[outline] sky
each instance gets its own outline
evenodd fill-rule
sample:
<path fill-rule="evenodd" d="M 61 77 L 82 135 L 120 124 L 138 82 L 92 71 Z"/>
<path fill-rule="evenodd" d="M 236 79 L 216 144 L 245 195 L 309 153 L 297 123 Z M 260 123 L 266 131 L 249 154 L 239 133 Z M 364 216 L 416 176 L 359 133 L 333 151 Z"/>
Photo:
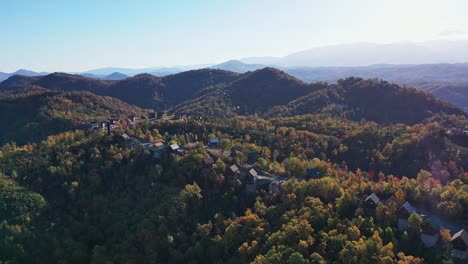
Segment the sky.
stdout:
<path fill-rule="evenodd" d="M 468 1 L 464 0 L 239 0 L 232 1 L 212 0 L 172 0 L 168 1 L 150 0 L 55 0 L 0 0 L 0 71 L 9 72 L 22 68 L 38 71 L 82 71 L 109 66 L 135 68 L 219 63 L 228 60 L 255 56 L 284 56 L 291 53 L 315 47 L 335 44 L 361 42 L 387 43 L 407 41 L 418 42 L 441 38 L 468 37 Z"/>

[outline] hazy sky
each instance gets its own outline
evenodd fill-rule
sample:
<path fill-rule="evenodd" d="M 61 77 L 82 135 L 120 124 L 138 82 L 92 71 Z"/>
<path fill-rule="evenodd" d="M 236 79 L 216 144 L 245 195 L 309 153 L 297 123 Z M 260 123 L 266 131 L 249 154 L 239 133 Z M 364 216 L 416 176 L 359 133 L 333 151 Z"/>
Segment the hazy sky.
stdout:
<path fill-rule="evenodd" d="M 356 42 L 376 42 L 423 41 L 442 37 L 465 36 L 468 32 L 468 0 L 234 0 L 191 0 L 181 1 L 135 0 L 131 1 L 115 0 L 0 0 L 0 71 L 8 72 L 23 68 L 39 71 L 79 71 L 108 66 L 135 67 L 163 66 L 214 63 L 251 56 L 283 56 L 289 53 L 323 45 Z"/>

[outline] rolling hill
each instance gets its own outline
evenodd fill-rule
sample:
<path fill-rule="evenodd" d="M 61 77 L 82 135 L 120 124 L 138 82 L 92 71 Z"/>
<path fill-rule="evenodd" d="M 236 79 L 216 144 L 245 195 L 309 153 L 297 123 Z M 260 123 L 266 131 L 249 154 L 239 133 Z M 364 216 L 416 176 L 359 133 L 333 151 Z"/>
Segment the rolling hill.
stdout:
<path fill-rule="evenodd" d="M 58 73 L 54 73 L 41 77 L 32 77 L 17 75 L 11 77 L 0 84 L 0 90 L 12 90 L 13 88 L 20 89 L 27 92 L 28 87 L 41 87 L 49 90 L 68 91 L 89 91 L 99 95 L 106 95 L 121 99 L 121 100 L 134 105 L 145 108 L 164 109 L 179 103 L 189 98 L 202 89 L 208 86 L 231 81 L 238 75 L 235 73 L 221 70 L 207 69 L 199 69 L 162 77 L 158 77 L 148 74 L 142 74 L 120 80 L 104 80 L 91 78 L 76 74 Z"/>
<path fill-rule="evenodd" d="M 247 115 L 256 113 L 267 117 L 299 115 L 313 113 L 324 113 L 353 120 L 365 119 L 383 123 L 404 123 L 413 124 L 439 113 L 466 115 L 462 110 L 423 91 L 413 88 L 406 88 L 380 80 L 366 80 L 359 78 L 350 78 L 339 80 L 338 85 L 328 85 L 322 82 L 307 84 L 292 77 L 281 71 L 269 67 L 258 71 L 245 74 L 231 83 L 203 90 L 196 98 L 183 103 L 175 107 L 172 111 L 193 113 L 200 115 L 232 116 L 236 114 Z"/>
<path fill-rule="evenodd" d="M 114 72 L 114 73 L 108 75 L 102 78 L 102 79 L 109 80 L 120 80 L 130 77 L 126 75 L 118 72 Z"/>
<path fill-rule="evenodd" d="M 221 116 L 246 115 L 258 114 L 263 116 L 290 115 L 313 113 L 327 113 L 355 120 L 365 119 L 386 123 L 417 123 L 437 113 L 464 114 L 463 111 L 421 90 L 401 87 L 397 85 L 375 79 L 348 78 L 329 85 L 323 82 L 306 83 L 280 70 L 269 67 L 241 74 L 228 71 L 212 69 L 204 69 L 188 71 L 163 77 L 158 77 L 148 74 L 141 74 L 121 80 L 99 80 L 78 75 L 55 73 L 42 77 L 14 76 L 0 84 L 0 93 L 15 94 L 15 90 L 25 93 L 39 91 L 43 89 L 58 91 L 89 91 L 98 95 L 111 96 L 138 107 L 165 110 L 169 109 L 174 112 L 184 112 L 196 115 Z M 453 97 L 459 97 L 459 103 L 463 103 L 464 86 L 458 87 L 425 87 L 443 98 L 449 88 Z"/>
<path fill-rule="evenodd" d="M 11 73 L 0 72 L 0 82 L 1 82 L 15 75 L 32 76 L 42 76 L 48 74 L 45 72 L 36 72 L 24 69 L 20 69 L 16 71 Z"/>
<path fill-rule="evenodd" d="M 0 98 L 0 122 L 5 125 L 0 126 L 0 144 L 11 141 L 15 141 L 19 144 L 38 141 L 44 139 L 48 136 L 72 129 L 77 127 L 75 120 L 89 121 L 98 120 L 105 120 L 113 116 L 123 116 L 140 113 L 141 109 L 122 102 L 116 98 L 98 96 L 89 92 L 61 92 L 41 91 L 31 94 Z"/>
<path fill-rule="evenodd" d="M 337 85 L 332 85 L 292 101 L 285 106 L 276 107 L 269 112 L 266 116 L 289 116 L 306 114 L 311 113 L 324 113 L 357 121 L 364 119 L 382 123 L 398 123 L 415 124 L 438 113 L 442 113 L 460 115 L 466 116 L 466 112 L 442 100 L 436 98 L 435 96 L 415 88 L 405 88 L 385 81 L 377 80 L 367 80 L 352 77 L 345 79 L 339 80 Z"/>

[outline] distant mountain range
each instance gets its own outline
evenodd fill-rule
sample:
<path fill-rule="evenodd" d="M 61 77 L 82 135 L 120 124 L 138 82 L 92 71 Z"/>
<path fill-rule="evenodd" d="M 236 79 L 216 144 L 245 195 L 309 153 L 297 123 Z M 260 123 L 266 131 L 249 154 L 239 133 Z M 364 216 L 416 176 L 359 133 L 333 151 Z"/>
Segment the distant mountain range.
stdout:
<path fill-rule="evenodd" d="M 340 79 L 348 78 L 352 76 L 366 79 L 379 78 L 405 86 L 410 86 L 423 89 L 464 109 L 468 109 L 468 46 L 468 40 L 451 41 L 447 40 L 437 40 L 425 42 L 415 43 L 410 42 L 406 43 L 379 44 L 363 43 L 336 45 L 315 48 L 290 54 L 283 57 L 254 57 L 228 61 L 214 65 L 196 65 L 169 67 L 153 67 L 138 69 L 109 67 L 74 73 L 89 78 L 107 81 L 123 80 L 143 73 L 162 78 L 191 70 L 203 68 L 218 69 L 242 74 L 267 67 L 277 68 L 296 78 L 306 82 L 321 82 L 335 83 Z M 12 73 L 0 73 L 0 82 L 6 80 L 14 75 L 31 76 L 42 76 L 48 73 L 21 69 Z M 11 81 L 15 82 L 22 81 L 20 77 Z M 86 86 L 80 89 L 87 90 Z"/>
<path fill-rule="evenodd" d="M 288 74 L 306 82 L 318 82 L 322 81 L 330 83 L 336 83 L 339 79 L 343 79 L 352 76 L 367 79 L 377 78 L 389 81 L 405 86 L 410 86 L 423 89 L 428 91 L 440 98 L 448 101 L 464 109 L 468 109 L 468 63 L 459 63 L 455 64 L 433 64 L 411 65 L 390 65 L 386 64 L 356 67 L 277 67 Z M 239 73 L 244 73 L 257 70 L 266 67 L 266 65 L 258 64 L 247 64 L 240 61 L 231 60 L 227 62 L 212 66 L 210 68 Z M 113 72 L 108 75 L 101 76 L 90 73 L 79 73 L 78 75 L 98 80 L 122 80 L 130 76 L 117 72 Z M 25 70 L 21 70 L 14 73 L 24 73 L 24 76 L 41 76 L 47 73 L 38 73 Z M 156 73 L 152 72 L 151 76 L 161 77 L 175 75 L 161 72 Z M 8 82 L 19 82 L 24 81 L 24 78 L 20 77 L 5 81 Z M 5 79 L 14 74 L 4 74 Z M 84 86 L 82 89 L 86 90 Z"/>
<path fill-rule="evenodd" d="M 423 42 L 408 42 L 384 44 L 366 43 L 358 43 L 334 45 L 319 47 L 293 53 L 283 57 L 254 57 L 241 59 L 242 62 L 250 64 L 262 64 L 283 66 L 290 67 L 345 67 L 364 66 L 378 64 L 426 64 L 449 63 L 459 63 L 468 62 L 468 40 L 435 40 Z"/>
<path fill-rule="evenodd" d="M 28 70 L 22 69 L 20 69 L 14 72 L 10 73 L 8 73 L 0 72 L 0 82 L 5 80 L 11 77 L 12 76 L 16 75 L 33 76 L 40 76 L 48 74 L 45 72 L 36 72 Z"/>
<path fill-rule="evenodd" d="M 404 88 L 381 80 L 366 80 L 354 77 L 341 80 L 332 85 L 322 82 L 306 83 L 278 69 L 268 67 L 242 74 L 216 69 L 200 69 L 159 77 L 148 74 L 141 74 L 120 80 L 104 80 L 63 73 L 55 73 L 44 76 L 29 76 L 15 75 L 0 84 L 0 98 L 7 98 L 12 95 L 42 93 L 48 91 L 85 91 L 104 96 L 110 96 L 121 100 L 125 103 L 148 109 L 167 110 L 205 116 L 229 116 L 240 115 L 281 116 L 315 113 L 329 114 L 354 120 L 366 119 L 386 123 L 399 122 L 413 124 L 439 113 L 466 115 L 462 110 L 423 91 L 413 88 Z M 441 89 L 433 87 L 434 91 Z"/>

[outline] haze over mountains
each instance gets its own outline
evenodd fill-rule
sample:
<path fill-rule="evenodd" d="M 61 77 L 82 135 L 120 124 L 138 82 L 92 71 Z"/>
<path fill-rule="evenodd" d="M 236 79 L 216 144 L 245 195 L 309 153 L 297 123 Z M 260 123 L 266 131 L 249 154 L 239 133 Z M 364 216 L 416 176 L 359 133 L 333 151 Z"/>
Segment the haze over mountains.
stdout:
<path fill-rule="evenodd" d="M 333 45 L 314 48 L 289 54 L 283 57 L 253 57 L 240 59 L 242 62 L 252 64 L 273 64 L 283 66 L 295 67 L 300 66 L 318 67 L 325 66 L 335 67 L 342 66 L 363 66 L 377 64 L 424 64 L 447 63 L 459 63 L 468 61 L 468 40 L 441 40 L 443 39 L 423 42 L 408 42 L 384 44 L 366 43 L 357 43 Z"/>
<path fill-rule="evenodd" d="M 419 43 L 402 43 L 382 44 L 360 43 L 336 45 L 320 47 L 290 54 L 283 57 L 259 57 L 228 61 L 214 65 L 196 65 L 169 67 L 153 67 L 137 69 L 109 67 L 75 73 L 90 78 L 104 80 L 121 80 L 144 73 L 154 76 L 162 77 L 194 69 L 207 68 L 223 70 L 238 73 L 244 73 L 268 67 L 275 67 L 305 82 L 314 82 L 323 81 L 335 84 L 338 80 L 353 76 L 367 79 L 378 78 L 402 85 L 420 88 L 430 92 L 440 98 L 466 109 L 468 109 L 468 40 L 451 41 L 447 40 L 436 40 Z M 36 72 L 22 69 L 12 73 L 0 73 L 0 81 L 3 81 L 15 75 L 34 76 L 42 76 L 48 74 L 44 72 Z"/>

